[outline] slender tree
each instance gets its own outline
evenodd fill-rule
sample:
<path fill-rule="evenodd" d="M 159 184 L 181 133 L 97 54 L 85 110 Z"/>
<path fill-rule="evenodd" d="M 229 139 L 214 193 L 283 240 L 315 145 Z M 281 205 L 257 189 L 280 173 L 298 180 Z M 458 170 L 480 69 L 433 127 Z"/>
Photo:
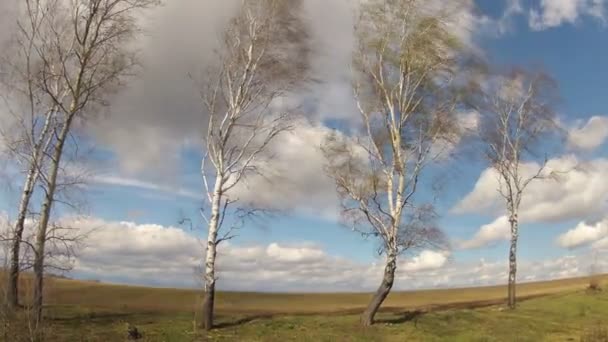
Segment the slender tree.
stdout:
<path fill-rule="evenodd" d="M 15 33 L 6 54 L 2 57 L 3 75 L 0 79 L 2 86 L 3 109 L 9 113 L 9 119 L 0 130 L 0 136 L 9 155 L 21 166 L 25 174 L 16 219 L 11 233 L 10 262 L 8 270 L 7 301 L 9 307 L 14 308 L 18 305 L 19 295 L 18 282 L 21 265 L 20 256 L 24 227 L 35 185 L 38 181 L 45 154 L 52 139 L 51 133 L 56 123 L 55 116 L 57 109 L 52 100 L 44 95 L 39 83 L 40 60 L 37 56 L 40 39 L 39 33 L 44 25 L 49 10 L 42 5 L 40 0 L 25 0 L 22 5 L 23 17 L 18 19 Z M 58 98 L 62 97 L 63 89 L 59 80 L 55 80 L 53 85 Z"/>
<path fill-rule="evenodd" d="M 212 329 L 216 280 L 216 265 L 217 247 L 221 242 L 233 237 L 233 228 L 226 228 L 221 231 L 227 212 L 239 210 L 243 213 L 252 213 L 258 209 L 251 203 L 241 203 L 231 191 L 250 175 L 263 172 L 259 163 L 268 163 L 268 157 L 264 152 L 273 140 L 291 127 L 289 115 L 276 107 L 277 102 L 305 80 L 309 65 L 308 31 L 301 17 L 299 1 L 279 0 L 244 0 L 239 10 L 224 32 L 222 44 L 217 53 L 216 61 L 203 76 L 204 81 L 201 87 L 201 94 L 208 123 L 204 138 L 205 149 L 201 169 L 210 209 L 210 216 L 202 215 L 208 225 L 208 232 L 204 270 L 204 296 L 202 326 L 205 330 Z"/>
<path fill-rule="evenodd" d="M 525 190 L 533 181 L 554 176 L 560 171 L 546 171 L 547 160 L 546 154 L 539 162 L 539 153 L 545 147 L 550 145 L 552 136 L 556 138 L 559 131 L 553 108 L 557 99 L 557 90 L 555 82 L 545 74 L 528 72 L 522 69 L 515 69 L 508 72 L 489 75 L 485 72 L 481 82 L 476 82 L 476 90 L 471 92 L 475 97 L 474 104 L 481 115 L 480 137 L 483 144 L 484 156 L 489 164 L 496 172 L 499 184 L 499 192 L 504 199 L 510 227 L 509 267 L 508 276 L 508 306 L 515 309 L 516 303 L 517 247 L 519 235 L 519 210 Z"/>
<path fill-rule="evenodd" d="M 38 176 L 43 191 L 42 201 L 34 245 L 34 261 L 33 266 L 35 277 L 33 302 L 38 326 L 42 320 L 43 280 L 46 242 L 49 241 L 49 225 L 53 205 L 56 200 L 56 193 L 61 185 L 58 180 L 67 143 L 77 122 L 85 119 L 107 104 L 107 97 L 118 89 L 126 78 L 131 76 L 137 65 L 136 55 L 128 45 L 138 32 L 136 17 L 141 10 L 157 4 L 156 0 L 41 0 L 32 3 L 45 12 L 35 33 L 35 41 L 30 51 L 34 51 L 35 58 L 38 62 L 36 77 L 31 81 L 42 93 L 42 98 L 51 102 L 54 124 L 51 129 L 49 144 L 44 143 L 48 148 L 44 153 L 45 161 L 43 171 L 38 166 Z"/>
<path fill-rule="evenodd" d="M 399 255 L 424 248 L 440 247 L 444 245 L 442 232 L 434 224 L 433 208 L 417 195 L 425 168 L 441 151 L 439 147 L 455 135 L 457 127 L 455 119 L 458 96 L 453 90 L 452 81 L 458 64 L 456 39 L 450 34 L 440 11 L 427 9 L 424 1 L 374 0 L 361 4 L 361 14 L 355 29 L 358 43 L 353 62 L 355 98 L 360 112 L 360 129 L 354 138 L 347 138 L 335 133 L 323 147 L 328 161 L 327 172 L 335 181 L 343 206 L 343 217 L 356 231 L 379 239 L 380 251 L 386 258 L 384 273 L 381 283 L 361 318 L 363 326 L 373 325 L 375 315 L 393 287 Z"/>

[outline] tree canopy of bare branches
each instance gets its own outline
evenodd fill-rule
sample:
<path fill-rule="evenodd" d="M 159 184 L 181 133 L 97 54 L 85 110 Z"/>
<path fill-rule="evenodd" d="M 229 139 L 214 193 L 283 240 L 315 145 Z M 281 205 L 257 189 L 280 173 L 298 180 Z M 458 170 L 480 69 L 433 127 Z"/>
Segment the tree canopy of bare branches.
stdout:
<path fill-rule="evenodd" d="M 24 135 L 18 135 L 26 144 L 27 173 L 13 243 L 13 263 L 18 265 L 19 247 L 24 218 L 27 213 L 34 185 L 38 182 L 42 193 L 42 201 L 34 245 L 34 271 L 36 275 L 34 294 L 37 322 L 42 320 L 43 275 L 46 243 L 54 236 L 54 229 L 48 229 L 53 205 L 58 200 L 56 193 L 68 184 L 62 184 L 60 175 L 68 143 L 77 144 L 77 139 L 73 138 L 73 131 L 78 124 L 108 105 L 108 99 L 133 73 L 137 65 L 136 53 L 127 46 L 138 32 L 136 13 L 157 4 L 157 0 L 25 0 L 23 4 L 22 16 L 18 23 L 18 30 L 14 38 L 17 54 L 11 57 L 15 67 L 11 69 L 23 86 L 19 88 L 26 98 L 27 110 L 23 113 L 16 110 L 17 123 L 23 126 Z M 10 292 L 16 297 L 11 301 L 16 302 L 17 286 L 16 277 L 11 276 L 9 287 L 16 288 Z"/>
<path fill-rule="evenodd" d="M 559 130 L 555 116 L 554 106 L 558 98 L 556 84 L 551 78 L 544 74 L 531 72 L 521 69 L 515 69 L 510 71 L 491 74 L 484 72 L 480 82 L 476 82 L 475 89 L 471 93 L 474 99 L 473 104 L 481 115 L 480 139 L 482 143 L 483 154 L 487 162 L 497 173 L 499 185 L 498 191 L 504 199 L 510 227 L 509 272 L 508 281 L 508 306 L 515 309 L 516 303 L 517 247 L 519 233 L 519 209 L 526 189 L 532 181 L 554 177 L 556 171 L 547 172 L 546 167 L 548 159 L 543 149 L 551 144 L 551 139 L 555 139 Z M 524 162 L 538 162 L 538 167 L 531 172 L 524 169 Z"/>
<path fill-rule="evenodd" d="M 453 138 L 457 128 L 455 117 L 459 97 L 452 86 L 458 62 L 458 42 L 448 31 L 443 11 L 427 9 L 424 1 L 378 1 L 364 2 L 356 29 L 358 44 L 353 61 L 354 91 L 361 118 L 360 131 L 352 138 L 336 134 L 329 138 L 323 148 L 328 161 L 327 172 L 335 181 L 343 205 L 342 216 L 353 228 L 366 236 L 377 237 L 380 241 L 380 252 L 386 256 L 386 264 L 381 284 L 361 318 L 362 325 L 373 325 L 374 316 L 393 286 L 398 255 L 422 248 L 445 247 L 445 240 L 441 231 L 434 225 L 435 215 L 431 204 L 418 202 L 416 195 L 420 187 L 423 170 L 437 157 L 437 145 Z"/>
<path fill-rule="evenodd" d="M 7 291 L 7 302 L 9 306 L 16 307 L 18 303 L 18 280 L 20 268 L 20 258 L 26 219 L 31 198 L 43 168 L 44 155 L 52 142 L 52 132 L 56 125 L 56 109 L 52 100 L 45 96 L 40 86 L 40 78 L 41 62 L 37 55 L 37 49 L 40 45 L 40 33 L 43 29 L 49 10 L 34 1 L 25 1 L 23 9 L 24 15 L 17 25 L 17 29 L 7 53 L 2 58 L 3 69 L 2 86 L 3 110 L 9 113 L 7 122 L 3 125 L 1 135 L 6 151 L 26 173 L 17 214 L 11 237 L 11 255 Z"/>
<path fill-rule="evenodd" d="M 265 151 L 270 143 L 279 135 L 291 129 L 290 113 L 277 103 L 306 80 L 309 67 L 309 41 L 308 30 L 301 16 L 299 1 L 277 0 L 245 0 L 224 32 L 221 47 L 217 52 L 215 62 L 204 74 L 200 88 L 204 114 L 208 115 L 207 128 L 204 137 L 204 155 L 201 168 L 211 215 L 203 215 L 208 227 L 207 249 L 205 263 L 205 294 L 202 326 L 211 330 L 213 323 L 214 297 L 216 280 L 215 263 L 218 244 L 234 236 L 232 227 L 221 230 L 227 212 L 239 208 L 241 213 L 254 213 L 260 210 L 250 203 L 239 203 L 239 199 L 231 195 L 231 191 L 250 175 L 262 172 L 259 164 L 271 162 Z"/>

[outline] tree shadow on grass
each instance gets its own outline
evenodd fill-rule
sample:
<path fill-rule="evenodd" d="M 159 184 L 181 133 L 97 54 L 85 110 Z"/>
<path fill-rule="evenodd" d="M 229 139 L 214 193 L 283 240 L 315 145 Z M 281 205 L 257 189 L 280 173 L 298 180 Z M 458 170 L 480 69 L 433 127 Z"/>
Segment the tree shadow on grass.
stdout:
<path fill-rule="evenodd" d="M 256 314 L 258 315 L 253 315 L 244 317 L 234 320 L 219 322 L 214 325 L 215 330 L 216 329 L 221 329 L 235 327 L 249 323 L 256 320 L 268 319 L 272 319 L 275 315 L 271 314 Z"/>
<path fill-rule="evenodd" d="M 392 318 L 386 318 L 377 320 L 376 323 L 393 324 L 400 324 L 409 322 L 414 321 L 419 317 L 426 313 L 425 311 L 421 310 L 407 310 L 409 311 L 398 312 L 394 313 Z"/>
<path fill-rule="evenodd" d="M 404 311 L 403 308 L 395 307 L 389 307 L 381 308 L 380 312 L 386 315 L 382 318 L 376 320 L 376 323 L 393 324 L 401 324 L 411 322 L 417 323 L 417 319 L 426 314 L 441 311 L 459 309 L 474 309 L 497 305 L 504 303 L 506 299 L 498 298 L 499 299 L 459 302 L 443 304 L 433 304 Z M 328 312 L 311 312 L 289 313 L 274 312 L 270 313 L 251 313 L 243 317 L 237 318 L 222 315 L 218 316 L 218 322 L 214 325 L 214 329 L 221 329 L 237 327 L 258 320 L 267 320 L 282 316 L 312 316 L 319 315 L 330 316 L 359 315 L 363 310 L 363 308 L 357 308 Z M 537 295 L 520 296 L 517 301 L 523 301 L 535 298 L 550 296 L 546 294 L 535 294 Z"/>
<path fill-rule="evenodd" d="M 93 312 L 89 313 L 81 313 L 73 315 L 48 315 L 45 319 L 52 322 L 73 322 L 77 321 L 106 322 L 111 323 L 125 320 L 129 318 L 138 317 L 138 315 L 131 313 L 104 313 Z"/>

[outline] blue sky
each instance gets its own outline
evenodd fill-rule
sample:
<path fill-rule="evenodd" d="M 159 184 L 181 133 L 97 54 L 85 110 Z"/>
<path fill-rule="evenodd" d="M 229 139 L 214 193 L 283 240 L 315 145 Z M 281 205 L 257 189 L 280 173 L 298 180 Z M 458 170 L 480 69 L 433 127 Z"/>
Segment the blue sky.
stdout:
<path fill-rule="evenodd" d="M 197 60 L 184 57 L 179 66 L 171 64 L 169 55 L 186 53 L 192 47 L 173 41 L 169 33 L 155 40 L 153 35 L 145 44 L 149 73 L 118 97 L 115 114 L 123 110 L 122 116 L 112 117 L 94 127 L 91 134 L 98 146 L 94 159 L 100 160 L 104 166 L 95 168 L 96 176 L 86 189 L 88 220 L 107 225 L 112 235 L 104 235 L 105 240 L 91 241 L 74 269 L 75 276 L 113 281 L 168 286 L 192 286 L 191 268 L 198 253 L 188 239 L 205 236 L 204 224 L 196 212 L 202 206 L 203 187 L 199 172 L 201 154 L 196 144 L 199 125 L 192 106 L 183 105 L 189 91 L 176 73 Z M 296 144 L 289 150 L 292 155 L 282 164 L 288 175 L 286 182 L 278 181 L 275 187 L 252 185 L 250 196 L 263 196 L 276 190 L 276 201 L 291 208 L 289 212 L 244 227 L 226 247 L 224 280 L 219 285 L 229 289 L 253 288 L 259 290 L 356 290 L 373 288 L 376 283 L 361 281 L 358 274 L 378 274 L 375 240 L 368 241 L 336 222 L 331 183 L 312 184 L 323 179 L 314 147 L 324 124 L 344 121 L 353 115 L 347 85 L 348 54 L 349 24 L 343 0 L 334 0 L 324 9 L 336 15 L 334 23 L 320 22 L 317 30 L 328 30 L 320 42 L 336 47 L 327 50 L 317 68 L 331 77 L 328 87 L 312 94 L 319 102 L 316 122 L 304 125 L 300 137 L 282 142 Z M 541 192 L 556 186 L 557 196 L 570 198 L 580 191 L 597 190 L 598 174 L 607 171 L 601 161 L 607 151 L 603 141 L 608 135 L 607 77 L 608 40 L 605 9 L 593 7 L 594 2 L 586 0 L 501 1 L 479 0 L 475 12 L 467 7 L 469 36 L 474 45 L 491 61 L 502 65 L 541 66 L 558 81 L 562 100 L 557 108 L 563 126 L 572 132 L 570 148 L 555 156 L 557 166 L 566 163 L 558 159 L 567 155 L 597 167 L 588 173 L 577 174 L 565 186 L 543 185 L 531 191 Z M 400 288 L 500 283 L 506 274 L 507 242 L 498 227 L 495 234 L 480 240 L 477 248 L 460 249 L 460 242 L 473 239 L 482 226 L 492 223 L 501 215 L 491 208 L 467 209 L 466 213 L 456 214 L 450 210 L 466 198 L 491 200 L 493 189 L 471 193 L 485 168 L 482 162 L 458 159 L 442 165 L 451 172 L 443 172 L 448 180 L 437 204 L 441 217 L 440 224 L 453 243 L 453 250 L 440 254 L 424 253 L 403 258 Z M 549 219 L 531 208 L 528 222 L 522 222 L 519 249 L 520 281 L 586 274 L 589 254 L 603 252 L 602 240 L 608 236 L 608 226 L 604 227 L 602 212 L 604 205 L 599 203 L 597 208 L 582 208 L 557 219 Z M 150 258 L 161 266 L 168 255 L 157 256 L 159 239 L 189 266 L 182 270 L 172 264 L 170 282 L 159 282 L 150 272 L 138 271 L 114 259 L 118 266 L 109 268 L 106 260 L 95 256 L 114 251 L 109 240 L 133 240 L 137 250 L 127 255 L 144 263 Z M 320 271 L 315 283 L 292 272 L 324 269 L 334 264 L 343 276 L 335 279 Z M 157 15 L 171 17 L 194 10 L 184 3 L 176 2 Z M 194 230 L 185 227 L 186 237 L 171 229 L 184 216 L 194 218 Z M 15 198 L 5 194 L 0 200 L 0 207 L 9 212 Z M 184 28 L 172 27 L 173 35 L 192 28 L 194 21 L 184 20 Z M 248 273 L 237 275 L 240 265 L 256 265 Z M 592 147 L 576 148 L 577 142 L 591 138 Z M 286 271 L 295 280 L 287 282 L 284 277 L 271 278 Z M 170 40 L 171 53 L 157 51 Z M 259 269 L 285 267 L 267 274 Z M 295 179 L 298 184 L 285 190 L 287 182 Z M 317 0 L 311 2 L 311 12 L 315 13 Z M 603 194 L 590 194 L 589 198 L 603 198 Z M 168 67 L 177 68 L 175 73 L 167 74 Z M 213 10 L 222 12 L 222 6 L 216 4 Z M 165 101 L 179 103 L 171 108 Z M 547 196 L 542 199 L 550 204 L 552 199 Z M 332 98 L 323 98 L 320 94 L 329 94 Z M 568 238 L 558 239 L 570 231 Z M 596 120 L 585 126 L 594 115 Z M 467 268 L 471 273 L 457 271 Z"/>

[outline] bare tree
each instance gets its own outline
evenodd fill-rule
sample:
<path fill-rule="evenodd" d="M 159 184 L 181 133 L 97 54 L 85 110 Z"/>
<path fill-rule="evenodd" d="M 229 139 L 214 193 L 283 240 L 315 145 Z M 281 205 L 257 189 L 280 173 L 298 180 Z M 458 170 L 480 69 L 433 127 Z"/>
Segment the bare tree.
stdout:
<path fill-rule="evenodd" d="M 39 93 L 43 102 L 51 104 L 46 117 L 52 117 L 53 125 L 49 127 L 48 139 L 42 138 L 38 145 L 43 155 L 31 160 L 43 192 L 34 247 L 34 261 L 33 266 L 35 275 L 34 302 L 37 323 L 42 321 L 43 277 L 47 243 L 53 232 L 49 227 L 53 204 L 58 200 L 56 193 L 69 184 L 62 184 L 58 179 L 62 169 L 62 158 L 69 142 L 77 145 L 77 139 L 73 138 L 73 131 L 78 124 L 107 104 L 108 96 L 118 89 L 133 72 L 137 64 L 136 53 L 127 46 L 138 32 L 136 17 L 139 11 L 156 4 L 158 0 L 32 0 L 27 3 L 26 17 L 20 31 L 28 45 L 24 50 L 36 61 L 36 72 L 26 74 L 28 84 Z M 24 185 L 24 193 L 28 192 L 28 187 Z"/>
<path fill-rule="evenodd" d="M 484 76 L 482 81 L 477 83 L 477 90 L 470 93 L 476 95 L 474 104 L 481 115 L 480 135 L 486 160 L 497 173 L 499 184 L 499 192 L 504 199 L 510 227 L 510 235 L 508 289 L 508 306 L 515 309 L 516 301 L 517 246 L 519 234 L 519 210 L 524 193 L 529 184 L 536 180 L 555 176 L 558 171 L 546 172 L 547 159 L 546 154 L 539 159 L 539 149 L 548 146 L 551 140 L 551 135 L 558 132 L 553 106 L 557 99 L 555 82 L 543 73 L 532 73 L 519 69 L 496 75 Z"/>
<path fill-rule="evenodd" d="M 366 237 L 377 237 L 380 243 L 379 252 L 387 257 L 382 282 L 361 317 L 361 323 L 366 326 L 373 324 L 375 315 L 392 288 L 399 255 L 423 248 L 444 247 L 443 233 L 433 224 L 435 216 L 430 204 L 417 196 L 424 170 L 441 152 L 440 146 L 456 134 L 455 112 L 458 98 L 451 85 L 457 64 L 456 41 L 448 32 L 441 11 L 426 9 L 424 1 L 375 0 L 362 4 L 361 13 L 356 29 L 358 44 L 354 59 L 354 91 L 361 117 L 361 125 L 356 137 L 349 138 L 336 134 L 329 138 L 323 148 L 328 161 L 327 172 L 335 181 L 343 206 L 342 214 L 346 222 Z"/>
<path fill-rule="evenodd" d="M 45 256 L 45 275 L 48 279 L 48 272 L 57 275 L 68 272 L 72 269 L 74 258 L 80 246 L 90 231 L 84 231 L 65 223 L 54 222 L 50 225 L 46 243 Z M 21 305 L 21 309 L 17 312 L 5 306 L 0 307 L 0 321 L 1 325 L 0 334 L 7 340 L 26 340 L 31 341 L 44 340 L 44 335 L 48 331 L 46 326 L 37 321 L 35 307 L 30 300 L 25 299 Z M 37 226 L 36 220 L 31 214 L 26 221 L 22 239 L 20 262 L 21 272 L 31 268 L 35 259 L 34 252 L 35 230 Z M 5 248 L 6 255 L 2 257 L 7 266 L 11 259 L 7 257 L 11 247 L 8 243 L 12 241 L 11 237 L 13 224 L 0 228 L 0 248 Z M 35 280 L 32 276 L 25 276 L 20 281 L 20 288 L 23 293 L 33 292 Z M 48 292 L 48 284 L 44 285 Z"/>
<path fill-rule="evenodd" d="M 19 296 L 18 283 L 20 267 L 20 252 L 25 221 L 27 216 L 30 203 L 40 172 L 44 155 L 52 139 L 51 133 L 55 124 L 56 107 L 50 99 L 44 97 L 38 83 L 40 59 L 36 57 L 36 45 L 40 43 L 39 36 L 40 30 L 44 23 L 48 9 L 42 6 L 40 0 L 26 0 L 23 4 L 24 17 L 18 21 L 16 33 L 13 38 L 12 46 L 6 56 L 2 58 L 4 73 L 0 79 L 3 89 L 2 95 L 5 110 L 9 113 L 10 119 L 0 133 L 4 144 L 11 157 L 24 169 L 25 179 L 22 188 L 17 215 L 11 236 L 10 261 L 7 280 L 7 304 L 13 308 L 17 306 Z M 57 80 L 53 86 L 56 90 L 62 88 Z M 62 96 L 60 90 L 57 96 Z"/>
<path fill-rule="evenodd" d="M 261 210 L 251 203 L 240 203 L 233 190 L 250 175 L 263 173 L 260 164 L 269 162 L 268 155 L 264 153 L 268 146 L 277 136 L 291 128 L 290 117 L 277 103 L 305 80 L 309 66 L 308 31 L 300 15 L 300 2 L 284 0 L 244 0 L 239 10 L 224 32 L 221 47 L 217 52 L 217 61 L 203 75 L 204 82 L 201 86 L 201 95 L 208 120 L 207 129 L 204 135 L 205 150 L 201 168 L 202 176 L 207 194 L 206 199 L 210 208 L 210 216 L 202 215 L 208 225 L 204 278 L 205 283 L 202 328 L 212 329 L 215 295 L 217 246 L 223 241 L 230 239 L 234 236 L 234 226 L 221 231 L 227 212 L 239 212 L 243 215 L 252 214 Z"/>

